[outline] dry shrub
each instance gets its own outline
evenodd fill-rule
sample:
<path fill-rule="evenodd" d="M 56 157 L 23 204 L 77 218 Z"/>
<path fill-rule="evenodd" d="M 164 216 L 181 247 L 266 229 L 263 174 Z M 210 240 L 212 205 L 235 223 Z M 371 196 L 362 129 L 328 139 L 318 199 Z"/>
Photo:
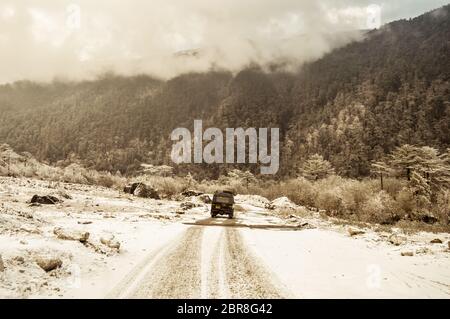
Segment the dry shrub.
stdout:
<path fill-rule="evenodd" d="M 63 170 L 63 174 L 62 179 L 64 182 L 68 182 L 84 184 L 88 183 L 92 184 L 95 183 L 95 179 L 90 176 L 85 176 L 87 175 L 84 169 L 80 166 L 76 164 L 72 164 L 67 167 Z"/>
<path fill-rule="evenodd" d="M 397 195 L 396 202 L 396 207 L 398 211 L 404 215 L 408 215 L 412 213 L 412 212 L 416 210 L 416 203 L 413 192 L 407 187 L 405 187 L 401 189 Z"/>
<path fill-rule="evenodd" d="M 312 183 L 304 178 L 298 178 L 300 179 L 291 180 L 286 183 L 287 195 L 293 202 L 299 205 L 308 206 L 314 206 L 316 195 L 317 197 L 317 192 Z"/>
<path fill-rule="evenodd" d="M 328 215 L 332 215 L 334 216 L 339 215 L 343 212 L 343 208 L 342 191 L 341 186 L 344 180 L 341 177 L 333 175 L 325 179 L 320 180 L 315 182 L 313 185 L 316 191 L 316 195 L 314 201 L 314 206 L 318 208 L 326 211 Z"/>
<path fill-rule="evenodd" d="M 359 215 L 360 220 L 363 221 L 382 224 L 393 224 L 401 218 L 395 212 L 395 203 L 391 196 L 387 192 L 381 191 L 376 194 L 369 197 L 365 203 L 363 204 L 362 209 Z"/>
<path fill-rule="evenodd" d="M 98 185 L 109 188 L 113 187 L 115 183 L 110 173 L 105 175 L 100 175 L 97 180 L 97 185 Z"/>
<path fill-rule="evenodd" d="M 133 179 L 137 182 L 141 182 L 150 186 L 158 190 L 162 194 L 170 197 L 178 194 L 189 188 L 189 184 L 187 179 L 179 177 L 166 177 L 145 175 L 141 175 Z"/>
<path fill-rule="evenodd" d="M 247 190 L 247 194 L 253 195 L 251 194 L 257 195 L 261 195 L 263 192 L 263 188 L 255 184 L 250 184 Z"/>
<path fill-rule="evenodd" d="M 387 192 L 393 199 L 396 199 L 399 193 L 405 186 L 405 181 L 393 178 L 384 178 L 383 183 L 383 190 Z M 378 183 L 379 185 L 379 180 Z"/>
<path fill-rule="evenodd" d="M 314 183 L 315 186 L 322 188 L 335 188 L 341 186 L 345 179 L 341 177 L 336 175 L 332 175 L 324 179 L 319 180 L 315 182 Z"/>
<path fill-rule="evenodd" d="M 64 169 L 64 174 L 62 179 L 64 182 L 68 182 L 86 184 L 92 184 L 110 188 L 122 189 L 127 182 L 126 178 L 119 175 L 114 175 L 109 172 L 98 172 L 94 170 L 89 170 L 79 165 L 73 164 Z"/>
<path fill-rule="evenodd" d="M 20 159 L 10 164 L 9 167 L 0 167 L 0 174 L 5 175 L 9 174 L 15 176 L 21 176 L 31 178 L 39 178 L 50 181 L 75 183 L 84 184 L 93 184 L 108 187 L 120 187 L 126 183 L 126 179 L 120 176 L 114 175 L 108 172 L 98 172 L 94 170 L 89 170 L 77 164 L 72 164 L 64 168 L 60 167 L 55 167 L 39 162 L 33 158 L 26 158 L 20 155 L 16 155 Z"/>
<path fill-rule="evenodd" d="M 210 181 L 203 180 L 196 185 L 195 189 L 207 193 L 211 194 L 219 190 L 227 190 L 232 191 L 236 194 L 248 195 L 249 194 L 265 196 L 262 195 L 265 191 L 264 187 L 267 187 L 264 182 L 259 181 L 250 183 L 248 185 L 240 179 L 234 179 L 227 177 L 222 177 L 217 180 L 208 180 Z"/>
<path fill-rule="evenodd" d="M 342 200 L 342 208 L 346 213 L 353 214 L 358 214 L 361 210 L 365 202 L 374 194 L 373 185 L 370 181 L 364 181 L 362 182 L 354 180 L 344 180 L 341 186 L 340 185 Z"/>
<path fill-rule="evenodd" d="M 438 218 L 443 225 L 447 225 L 449 224 L 450 214 L 450 190 L 447 189 L 440 192 L 437 197 L 436 214 Z"/>
<path fill-rule="evenodd" d="M 285 182 L 275 183 L 268 186 L 264 187 L 258 195 L 265 197 L 272 200 L 279 197 L 286 196 L 295 203 L 299 205 L 306 206 L 314 206 L 315 203 L 316 191 L 311 182 L 302 177 L 297 179 L 292 179 Z"/>
<path fill-rule="evenodd" d="M 208 194 L 212 194 L 216 191 L 217 191 L 219 186 L 218 185 L 216 181 L 204 180 L 202 180 L 197 187 L 197 190 Z"/>
<path fill-rule="evenodd" d="M 316 199 L 316 207 L 326 210 L 327 214 L 335 216 L 336 215 L 340 215 L 343 209 L 342 200 L 339 188 L 334 188 L 332 189 L 325 189 L 319 192 Z"/>
<path fill-rule="evenodd" d="M 257 194 L 258 195 L 265 197 L 270 200 L 283 196 L 281 191 L 282 185 L 282 183 L 275 183 L 277 184 L 273 184 L 266 186 L 268 187 L 263 188 L 261 193 Z"/>
<path fill-rule="evenodd" d="M 242 185 L 243 184 L 239 181 L 231 181 L 224 185 L 226 189 L 234 192 L 234 194 L 248 194 L 248 189 Z"/>

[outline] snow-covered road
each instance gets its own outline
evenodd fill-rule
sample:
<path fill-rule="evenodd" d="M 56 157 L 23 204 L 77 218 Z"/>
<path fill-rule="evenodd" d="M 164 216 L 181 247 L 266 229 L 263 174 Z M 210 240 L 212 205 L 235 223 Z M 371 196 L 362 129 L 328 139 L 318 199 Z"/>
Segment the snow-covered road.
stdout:
<path fill-rule="evenodd" d="M 26 203 L 33 195 L 55 192 L 55 186 L 47 182 L 27 179 L 2 178 L 0 182 L 0 256 L 3 266 L 0 272 L 0 298 L 210 298 L 450 298 L 450 233 L 422 233 L 406 234 L 399 229 L 381 229 L 376 226 L 365 227 L 362 234 L 350 236 L 347 225 L 326 220 L 310 212 L 301 217 L 295 214 L 282 219 L 276 211 L 264 209 L 266 200 L 253 195 L 237 196 L 236 219 L 209 218 L 209 206 L 192 197 L 181 201 L 144 199 L 130 196 L 110 189 L 74 184 L 64 184 L 57 186 L 72 196 L 61 204 L 55 205 L 30 206 Z M 65 229 L 90 233 L 88 244 L 75 240 L 62 240 L 55 235 L 54 230 L 61 227 Z M 36 262 L 39 257 L 53 257 L 59 259 L 63 265 L 52 271 L 44 271 Z M 121 243 L 120 251 L 108 250 L 101 242 L 101 238 L 112 235 Z M 389 236 L 397 233 L 406 238 L 397 246 L 389 242 Z M 183 211 L 180 205 L 186 201 L 195 206 Z M 286 203 L 286 199 L 279 199 L 279 204 Z"/>
<path fill-rule="evenodd" d="M 450 256 L 434 254 L 409 257 L 401 256 L 400 248 L 366 235 L 361 238 L 354 238 L 339 232 L 322 229 L 305 229 L 297 232 L 288 227 L 275 227 L 262 217 L 258 219 L 258 212 L 240 214 L 236 220 L 203 218 L 187 225 L 185 230 L 163 248 L 149 256 L 147 262 L 135 268 L 132 276 L 125 279 L 108 297 L 117 298 L 450 298 Z M 414 243 L 402 249 L 420 248 L 420 244 Z"/>
<path fill-rule="evenodd" d="M 238 229 L 231 227 L 208 227 L 203 221 L 202 226 L 189 226 L 182 235 L 176 238 L 155 254 L 151 254 L 146 262 L 133 269 L 131 279 L 128 275 L 123 282 L 118 285 L 108 297 L 131 298 L 278 298 L 289 297 L 289 293 L 276 279 L 276 275 L 267 270 L 246 246 Z M 214 221 L 210 220 L 212 226 Z"/>

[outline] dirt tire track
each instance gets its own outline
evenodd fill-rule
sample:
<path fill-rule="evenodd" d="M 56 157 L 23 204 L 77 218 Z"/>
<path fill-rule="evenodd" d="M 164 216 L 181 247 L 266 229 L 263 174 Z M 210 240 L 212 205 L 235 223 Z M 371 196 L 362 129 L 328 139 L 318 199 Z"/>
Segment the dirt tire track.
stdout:
<path fill-rule="evenodd" d="M 207 276 L 209 292 L 208 298 L 214 299 L 225 298 L 230 298 L 230 294 L 226 276 L 225 265 L 226 238 L 224 229 L 221 229 L 220 232 L 219 239 L 214 248 L 214 252 L 211 259 L 211 265 L 210 270 Z"/>
<path fill-rule="evenodd" d="M 107 299 L 111 299 L 130 298 L 130 292 L 134 291 L 136 288 L 140 286 L 140 278 L 147 275 L 149 271 L 153 266 L 153 264 L 157 262 L 167 254 L 167 252 L 175 248 L 175 244 L 179 242 L 185 237 L 185 233 L 183 233 L 165 245 L 160 247 L 154 251 L 149 254 L 122 279 L 105 297 Z"/>
<path fill-rule="evenodd" d="M 167 299 L 176 298 L 183 299 L 202 298 L 284 298 L 289 295 L 284 287 L 276 281 L 276 275 L 266 270 L 261 262 L 254 256 L 246 245 L 239 231 L 228 227 L 221 229 L 216 241 L 211 242 L 212 255 L 206 259 L 202 261 L 202 239 L 208 243 L 209 237 L 204 237 L 204 226 L 193 226 L 163 248 L 149 256 L 137 267 L 109 294 L 108 298 L 163 298 Z M 206 269 L 202 269 L 202 262 L 210 263 Z M 206 270 L 207 274 L 202 277 L 202 272 Z"/>
<path fill-rule="evenodd" d="M 200 298 L 201 293 L 200 289 L 201 285 L 200 267 L 201 239 L 203 230 L 202 227 L 192 227 L 187 229 L 185 235 L 181 238 L 179 243 L 164 256 L 160 259 L 142 281 L 139 286 L 133 293 L 131 298 Z"/>
<path fill-rule="evenodd" d="M 226 275 L 230 293 L 232 298 L 274 298 L 278 299 L 287 297 L 291 294 L 285 288 L 274 279 L 275 275 L 266 270 L 256 257 L 246 247 L 242 237 L 237 229 L 226 229 L 226 253 L 225 257 L 226 269 Z"/>

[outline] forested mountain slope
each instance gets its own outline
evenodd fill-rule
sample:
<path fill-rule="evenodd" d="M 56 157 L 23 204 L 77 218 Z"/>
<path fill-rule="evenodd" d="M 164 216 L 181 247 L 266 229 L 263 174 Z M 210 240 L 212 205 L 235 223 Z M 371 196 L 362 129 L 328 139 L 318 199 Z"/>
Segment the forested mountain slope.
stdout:
<path fill-rule="evenodd" d="M 171 131 L 178 127 L 192 128 L 194 119 L 203 119 L 204 126 L 227 127 L 280 127 L 282 144 L 279 176 L 295 175 L 299 166 L 311 154 L 318 153 L 331 162 L 339 174 L 354 177 L 369 175 L 370 161 L 379 159 L 401 144 L 429 145 L 441 149 L 450 148 L 450 104 L 449 100 L 450 46 L 450 5 L 409 20 L 396 21 L 368 33 L 364 40 L 333 51 L 317 61 L 304 65 L 297 73 L 266 72 L 254 66 L 233 75 L 225 71 L 185 74 L 164 82 L 149 76 L 124 77 L 109 75 L 95 81 L 43 84 L 23 82 L 0 86 L 0 141 L 9 144 L 18 151 L 28 151 L 39 159 L 62 165 L 77 162 L 91 168 L 131 173 L 137 169 L 140 162 L 170 165 Z M 187 165 L 178 168 L 181 172 L 191 171 L 198 175 L 216 177 L 230 166 Z M 247 167 L 259 173 L 259 168 L 254 165 Z"/>

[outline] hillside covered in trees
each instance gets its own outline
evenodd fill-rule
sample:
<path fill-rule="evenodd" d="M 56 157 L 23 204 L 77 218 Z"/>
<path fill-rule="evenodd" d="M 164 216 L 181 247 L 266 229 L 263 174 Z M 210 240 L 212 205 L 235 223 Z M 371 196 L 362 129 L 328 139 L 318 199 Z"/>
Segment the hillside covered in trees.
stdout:
<path fill-rule="evenodd" d="M 317 153 L 331 164 L 337 174 L 349 177 L 362 177 L 371 174 L 372 163 L 381 161 L 398 147 L 404 144 L 433 147 L 442 152 L 450 147 L 450 38 L 450 4 L 442 8 L 410 20 L 400 20 L 368 33 L 363 41 L 355 42 L 332 52 L 317 61 L 302 66 L 298 72 L 266 71 L 257 66 L 252 66 L 236 74 L 218 70 L 202 73 L 184 74 L 167 81 L 158 80 L 147 75 L 124 77 L 109 74 L 95 81 L 42 84 L 24 81 L 0 86 L 0 142 L 10 144 L 16 151 L 28 151 L 40 160 L 65 166 L 76 162 L 88 168 L 131 174 L 143 163 L 171 165 L 170 156 L 171 147 L 170 132 L 177 127 L 192 128 L 194 119 L 202 119 L 205 127 L 279 127 L 281 135 L 281 162 L 278 177 L 294 177 L 301 171 L 307 159 Z M 195 176 L 216 178 L 233 167 L 222 165 L 185 165 L 175 168 L 181 173 L 191 172 Z M 258 165 L 250 165 L 244 168 L 259 172 Z"/>

